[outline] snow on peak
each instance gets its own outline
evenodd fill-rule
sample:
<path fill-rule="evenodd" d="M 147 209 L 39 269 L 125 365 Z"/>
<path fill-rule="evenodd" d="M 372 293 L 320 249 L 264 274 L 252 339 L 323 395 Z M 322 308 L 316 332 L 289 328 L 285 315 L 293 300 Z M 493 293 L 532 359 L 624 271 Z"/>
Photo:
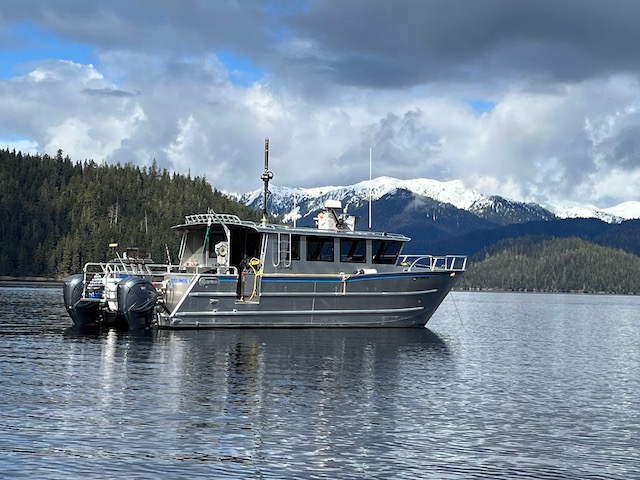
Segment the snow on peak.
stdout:
<path fill-rule="evenodd" d="M 440 202 L 451 204 L 460 209 L 469 209 L 475 202 L 486 201 L 486 197 L 476 191 L 469 189 L 459 180 L 454 180 L 445 182 L 429 179 L 419 179 L 403 180 L 392 177 L 382 176 L 371 180 L 367 180 L 348 186 L 328 186 L 308 188 L 293 188 L 270 185 L 271 200 L 276 203 L 290 199 L 295 195 L 298 200 L 309 200 L 330 197 L 336 199 L 342 199 L 347 196 L 351 196 L 366 200 L 370 197 L 375 201 L 386 195 L 391 194 L 401 189 L 407 190 L 417 195 L 430 197 Z M 262 188 L 235 197 L 241 199 L 242 203 L 250 204 L 262 195 Z"/>
<path fill-rule="evenodd" d="M 450 204 L 457 208 L 472 212 L 479 211 L 493 203 L 491 198 L 466 187 L 461 180 L 441 181 L 423 178 L 404 180 L 386 176 L 382 176 L 369 180 L 365 180 L 353 185 L 327 186 L 308 188 L 295 188 L 270 185 L 270 201 L 275 210 L 290 212 L 286 215 L 300 217 L 302 213 L 296 205 L 306 202 L 306 207 L 310 212 L 321 208 L 326 199 L 338 200 L 349 203 L 367 202 L 370 197 L 374 202 L 388 194 L 392 194 L 399 190 L 405 190 L 419 196 L 428 197 L 440 202 Z M 640 219 L 640 202 L 630 201 L 608 208 L 601 208 L 591 205 L 586 205 L 565 201 L 552 205 L 544 206 L 559 218 L 596 218 L 609 223 L 618 223 L 630 219 Z M 240 202 L 247 205 L 261 204 L 262 188 L 242 194 L 225 193 Z"/>
<path fill-rule="evenodd" d="M 417 179 L 403 180 L 391 177 L 379 177 L 370 181 L 363 181 L 353 187 L 360 187 L 367 190 L 370 188 L 379 194 L 374 196 L 374 200 L 380 198 L 386 194 L 401 189 L 407 190 L 417 195 L 429 197 L 443 203 L 448 203 L 460 209 L 468 209 L 475 203 L 487 198 L 476 191 L 469 189 L 459 180 L 446 181 L 446 182 L 430 179 L 421 178 Z"/>
<path fill-rule="evenodd" d="M 552 210 L 558 218 L 596 218 L 609 223 L 618 223 L 627 220 L 640 218 L 640 202 L 634 201 L 625 202 L 609 208 L 602 208 L 592 205 L 582 205 L 574 202 L 564 201 L 552 208 Z"/>
<path fill-rule="evenodd" d="M 626 220 L 635 219 L 640 219 L 640 202 L 636 201 L 628 201 L 619 204 L 615 206 L 608 208 L 602 209 L 602 211 L 614 216 L 622 218 Z"/>

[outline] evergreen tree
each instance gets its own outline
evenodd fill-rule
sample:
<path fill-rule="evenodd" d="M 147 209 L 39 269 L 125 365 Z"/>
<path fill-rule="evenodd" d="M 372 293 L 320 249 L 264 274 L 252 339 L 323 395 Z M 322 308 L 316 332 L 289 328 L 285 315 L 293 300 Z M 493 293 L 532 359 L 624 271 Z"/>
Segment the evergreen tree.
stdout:
<path fill-rule="evenodd" d="M 0 150 L 0 276 L 31 276 L 62 277 L 82 270 L 84 263 L 91 261 L 107 261 L 110 255 L 108 244 L 117 241 L 122 247 L 135 246 L 145 248 L 157 262 L 165 260 L 167 246 L 175 258 L 179 240 L 170 227 L 183 221 L 185 215 L 207 211 L 210 207 L 216 211 L 235 214 L 245 219 L 259 220 L 259 213 L 227 198 L 212 188 L 204 178 L 187 176 L 158 169 L 156 162 L 147 170 L 130 163 L 123 165 L 101 165 L 91 160 L 75 163 L 59 149 L 55 157 L 24 154 L 8 150 Z"/>

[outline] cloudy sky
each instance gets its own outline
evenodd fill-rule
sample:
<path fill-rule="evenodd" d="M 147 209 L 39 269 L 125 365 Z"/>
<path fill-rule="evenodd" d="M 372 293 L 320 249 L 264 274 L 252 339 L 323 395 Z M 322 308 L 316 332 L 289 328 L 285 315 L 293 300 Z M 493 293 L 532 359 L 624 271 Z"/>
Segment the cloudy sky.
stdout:
<path fill-rule="evenodd" d="M 73 159 L 157 165 L 176 172 L 204 175 L 219 190 L 243 192 L 260 187 L 265 136 L 271 140 L 270 166 L 276 185 L 296 187 L 351 184 L 369 178 L 369 150 L 373 155 L 373 174 L 407 178 L 457 179 L 485 194 L 536 202 L 574 201 L 608 207 L 626 200 L 640 200 L 640 0 L 297 0 L 285 1 L 165 0 L 0 0 L 0 147 L 54 155 L 60 148 Z"/>

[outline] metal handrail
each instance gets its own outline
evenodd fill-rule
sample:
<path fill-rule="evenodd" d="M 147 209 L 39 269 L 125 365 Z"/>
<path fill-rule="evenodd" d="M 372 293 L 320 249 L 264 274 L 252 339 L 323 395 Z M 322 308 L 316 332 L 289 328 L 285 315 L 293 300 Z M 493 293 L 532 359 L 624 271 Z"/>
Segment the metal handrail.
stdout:
<path fill-rule="evenodd" d="M 126 266 L 120 262 L 89 262 L 84 265 L 83 272 L 83 298 L 103 298 L 108 281 L 120 276 L 123 278 L 130 275 L 146 277 L 152 281 L 159 281 L 164 274 L 186 274 L 192 276 L 199 274 L 225 275 L 238 276 L 238 269 L 234 266 L 208 266 L 200 265 L 191 267 L 186 265 L 131 262 L 125 262 Z M 96 279 L 96 283 L 91 282 L 97 274 L 101 276 Z"/>
<path fill-rule="evenodd" d="M 233 224 L 241 224 L 242 222 L 238 216 L 230 214 L 207 213 L 205 214 L 196 214 L 185 216 L 185 223 L 188 224 L 211 223 L 217 223 L 222 224 L 226 223 Z"/>
<path fill-rule="evenodd" d="M 204 265 L 190 266 L 178 264 L 159 264 L 145 263 L 136 264 L 130 263 L 126 265 L 130 267 L 134 265 L 141 267 L 132 273 L 130 269 L 124 268 L 119 263 L 103 262 L 90 262 L 85 264 L 83 271 L 85 275 L 100 273 L 107 275 L 114 274 L 155 275 L 166 273 L 182 273 L 188 270 L 192 273 L 204 273 L 213 272 L 223 274 L 237 274 L 237 267 L 221 265 L 215 266 L 210 265 L 208 266 Z"/>
<path fill-rule="evenodd" d="M 411 271 L 421 269 L 425 269 L 431 271 L 452 271 L 461 272 L 466 270 L 467 255 L 452 255 L 436 256 L 427 254 L 423 255 L 419 254 L 411 255 L 401 255 L 398 261 L 398 265 L 403 266 L 405 271 Z"/>

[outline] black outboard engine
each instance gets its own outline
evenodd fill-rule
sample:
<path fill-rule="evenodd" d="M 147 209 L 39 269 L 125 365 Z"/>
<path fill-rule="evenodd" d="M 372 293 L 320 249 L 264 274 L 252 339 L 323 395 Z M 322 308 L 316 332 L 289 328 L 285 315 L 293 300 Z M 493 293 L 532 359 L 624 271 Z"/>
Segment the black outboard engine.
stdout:
<path fill-rule="evenodd" d="M 68 313 L 73 320 L 74 324 L 81 327 L 95 325 L 100 322 L 99 302 L 93 301 L 87 301 L 82 298 L 84 284 L 83 286 L 84 274 L 75 274 L 64 279 L 63 284 L 63 295 L 65 307 Z"/>
<path fill-rule="evenodd" d="M 118 313 L 124 317 L 130 330 L 144 329 L 150 327 L 153 319 L 153 315 L 158 295 L 157 291 L 153 284 L 148 280 L 140 277 L 131 276 L 125 278 L 118 283 L 117 288 Z"/>

